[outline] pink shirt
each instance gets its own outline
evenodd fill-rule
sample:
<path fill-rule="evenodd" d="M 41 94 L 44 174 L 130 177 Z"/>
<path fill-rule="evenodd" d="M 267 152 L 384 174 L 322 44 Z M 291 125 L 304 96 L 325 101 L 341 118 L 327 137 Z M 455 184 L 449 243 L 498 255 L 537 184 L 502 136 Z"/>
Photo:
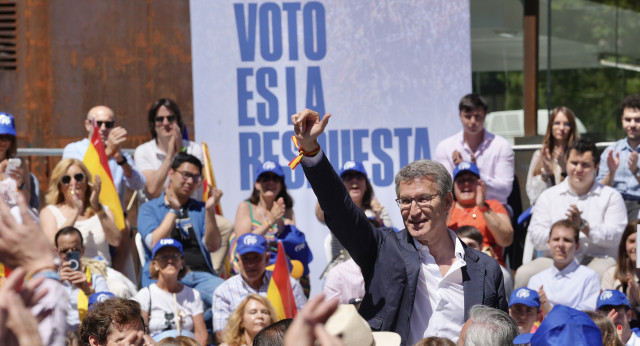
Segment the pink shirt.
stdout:
<path fill-rule="evenodd" d="M 464 161 L 471 161 L 471 153 L 475 156 L 476 164 L 480 171 L 480 178 L 485 182 L 487 189 L 486 200 L 495 199 L 506 205 L 507 199 L 512 190 L 514 175 L 514 153 L 509 142 L 502 137 L 489 133 L 485 128 L 484 133 L 484 139 L 475 152 L 472 151 L 464 141 L 463 130 L 452 136 L 447 138 L 439 143 L 435 151 L 433 159 L 446 167 L 451 175 L 455 167 L 452 157 L 454 150 L 460 152 Z"/>

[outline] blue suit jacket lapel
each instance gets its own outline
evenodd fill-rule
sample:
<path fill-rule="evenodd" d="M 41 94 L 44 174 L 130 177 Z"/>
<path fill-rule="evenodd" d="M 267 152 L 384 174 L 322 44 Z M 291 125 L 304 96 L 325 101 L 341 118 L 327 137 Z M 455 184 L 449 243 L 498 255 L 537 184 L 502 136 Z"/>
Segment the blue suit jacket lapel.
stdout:
<path fill-rule="evenodd" d="M 465 249 L 465 254 L 464 258 L 467 265 L 462 269 L 463 277 L 464 303 L 465 315 L 465 320 L 468 320 L 468 313 L 473 305 L 479 304 L 483 304 L 485 275 L 486 269 L 483 265 L 478 264 L 479 257 L 473 252 L 468 250 L 467 247 L 463 245 Z"/>

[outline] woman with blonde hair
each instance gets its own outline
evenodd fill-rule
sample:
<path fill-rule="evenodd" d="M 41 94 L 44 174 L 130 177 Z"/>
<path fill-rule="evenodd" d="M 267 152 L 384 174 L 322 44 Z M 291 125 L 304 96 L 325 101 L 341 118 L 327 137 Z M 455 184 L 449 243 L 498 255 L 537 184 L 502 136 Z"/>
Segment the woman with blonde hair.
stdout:
<path fill-rule="evenodd" d="M 248 346 L 253 345 L 253 340 L 257 333 L 265 327 L 273 323 L 279 321 L 274 309 L 266 297 L 255 294 L 249 294 L 238 306 L 231 315 L 228 320 L 224 335 L 224 342 L 220 345 L 233 346 Z"/>
<path fill-rule="evenodd" d="M 566 176 L 566 165 L 565 156 L 567 147 L 574 141 L 580 138 L 576 125 L 576 116 L 569 108 L 562 106 L 554 108 L 549 116 L 546 134 L 543 140 L 542 149 L 535 151 L 530 164 L 526 185 L 526 192 L 532 205 L 534 204 L 541 192 L 550 187 L 562 182 Z"/>
<path fill-rule="evenodd" d="M 42 209 L 40 217 L 41 226 L 45 234 L 53 245 L 55 236 L 59 229 L 69 226 L 77 228 L 81 233 L 85 242 L 85 257 L 93 257 L 100 256 L 111 266 L 111 256 L 109 250 L 109 245 L 117 247 L 121 240 L 121 233 L 115 224 L 113 212 L 99 202 L 101 183 L 99 176 L 95 175 L 95 182 L 92 182 L 91 175 L 87 168 L 81 161 L 71 158 L 60 161 L 53 169 L 46 198 L 47 206 Z"/>

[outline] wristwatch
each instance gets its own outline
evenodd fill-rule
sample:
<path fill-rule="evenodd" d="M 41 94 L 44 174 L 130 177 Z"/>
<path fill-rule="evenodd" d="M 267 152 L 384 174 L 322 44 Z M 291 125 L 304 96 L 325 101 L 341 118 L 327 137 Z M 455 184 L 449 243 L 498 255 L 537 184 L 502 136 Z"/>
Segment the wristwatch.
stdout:
<path fill-rule="evenodd" d="M 123 154 L 122 156 L 122 160 L 118 161 L 117 162 L 118 165 L 121 166 L 127 163 L 128 162 L 126 157 Z"/>

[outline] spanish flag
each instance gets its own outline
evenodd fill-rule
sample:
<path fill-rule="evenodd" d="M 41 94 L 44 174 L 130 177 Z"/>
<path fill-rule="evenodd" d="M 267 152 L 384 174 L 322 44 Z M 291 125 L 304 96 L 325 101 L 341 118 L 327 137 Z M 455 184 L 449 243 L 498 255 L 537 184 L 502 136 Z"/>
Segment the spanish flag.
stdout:
<path fill-rule="evenodd" d="M 286 256 L 281 242 L 278 242 L 278 250 L 274 269 L 268 288 L 267 297 L 273 306 L 278 316 L 278 320 L 295 317 L 297 313 L 297 309 L 292 287 L 291 285 L 289 271 L 285 256 Z"/>
<path fill-rule="evenodd" d="M 203 165 L 204 176 L 203 191 L 203 200 L 205 203 L 210 196 L 210 192 L 212 187 L 216 187 L 215 179 L 213 173 L 209 152 L 207 144 L 203 141 L 201 145 L 204 160 Z M 216 214 L 222 215 L 220 203 L 217 203 L 215 207 Z"/>
<path fill-rule="evenodd" d="M 121 230 L 125 228 L 125 221 L 123 211 L 118 194 L 113 181 L 103 143 L 99 135 L 99 130 L 95 121 L 93 122 L 94 128 L 89 147 L 83 159 L 83 162 L 93 176 L 98 175 L 101 179 L 101 187 L 99 199 L 101 203 L 109 207 L 114 215 L 116 227 Z"/>

